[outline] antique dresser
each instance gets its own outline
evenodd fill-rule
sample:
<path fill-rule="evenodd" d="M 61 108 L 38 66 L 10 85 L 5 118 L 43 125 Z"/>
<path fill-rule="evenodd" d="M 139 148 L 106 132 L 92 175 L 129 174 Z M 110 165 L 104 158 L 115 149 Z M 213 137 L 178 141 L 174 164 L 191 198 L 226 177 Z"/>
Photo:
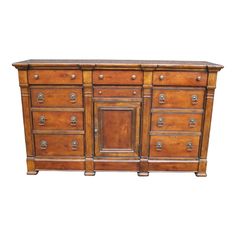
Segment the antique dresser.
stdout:
<path fill-rule="evenodd" d="M 206 176 L 207 154 L 214 95 L 217 73 L 223 66 L 207 62 L 195 61 L 157 61 L 111 60 L 28 60 L 12 64 L 18 69 L 22 103 L 27 156 L 27 174 L 37 174 L 39 170 L 83 170 L 86 175 L 94 175 L 96 171 L 136 171 L 139 176 L 148 176 L 150 171 L 192 171 L 198 176 Z"/>

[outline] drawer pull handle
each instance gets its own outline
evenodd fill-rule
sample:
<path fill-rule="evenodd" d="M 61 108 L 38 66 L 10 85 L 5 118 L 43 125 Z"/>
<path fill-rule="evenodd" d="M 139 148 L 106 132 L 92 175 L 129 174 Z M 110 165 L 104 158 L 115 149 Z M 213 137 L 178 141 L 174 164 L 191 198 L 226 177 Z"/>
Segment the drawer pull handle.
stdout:
<path fill-rule="evenodd" d="M 34 77 L 35 80 L 38 80 L 39 79 L 39 75 L 37 74 L 35 74 Z"/>
<path fill-rule="evenodd" d="M 70 101 L 71 103 L 75 103 L 76 101 L 77 96 L 76 95 L 75 93 L 70 93 L 69 98 L 70 96 Z"/>
<path fill-rule="evenodd" d="M 136 79 L 136 75 L 133 74 L 131 77 L 132 80 L 135 80 Z"/>
<path fill-rule="evenodd" d="M 37 98 L 37 102 L 39 103 L 43 103 L 45 98 L 43 93 L 39 92 L 41 93 L 38 93 Z"/>
<path fill-rule="evenodd" d="M 39 120 L 39 124 L 40 126 L 44 126 L 46 121 L 46 120 L 45 116 L 41 115 L 43 116 L 40 116 Z"/>
<path fill-rule="evenodd" d="M 162 143 L 161 142 L 157 142 L 156 145 L 156 150 L 158 151 L 162 151 Z"/>
<path fill-rule="evenodd" d="M 162 80 L 160 81 L 164 80 L 164 75 L 160 75 L 159 80 Z"/>
<path fill-rule="evenodd" d="M 135 91 L 133 91 L 133 95 L 136 95 L 138 93 Z"/>
<path fill-rule="evenodd" d="M 76 140 L 72 140 L 71 145 L 71 149 L 73 150 L 77 150 L 78 146 L 78 141 Z"/>
<path fill-rule="evenodd" d="M 71 126 L 76 126 L 77 122 L 77 117 L 75 116 L 71 116 L 70 122 Z"/>
<path fill-rule="evenodd" d="M 158 120 L 157 125 L 159 127 L 163 127 L 164 125 L 164 119 L 160 117 Z"/>
<path fill-rule="evenodd" d="M 196 120 L 192 118 L 189 120 L 189 127 L 193 128 L 194 127 L 196 126 Z"/>
<path fill-rule="evenodd" d="M 76 79 L 76 75 L 74 74 L 71 75 L 71 80 L 72 80 Z"/>
<path fill-rule="evenodd" d="M 197 95 L 192 95 L 192 104 L 194 105 L 198 103 L 198 99 Z"/>
<path fill-rule="evenodd" d="M 100 80 L 103 80 L 104 79 L 104 75 L 102 74 L 100 74 L 99 77 Z"/>
<path fill-rule="evenodd" d="M 192 151 L 193 150 L 193 146 L 192 142 L 188 142 L 186 146 L 186 150 L 188 151 Z"/>
<path fill-rule="evenodd" d="M 101 96 L 102 92 L 100 89 L 98 92 Z"/>
<path fill-rule="evenodd" d="M 165 102 L 165 95 L 164 94 L 160 94 L 159 97 L 159 104 L 164 104 Z"/>
<path fill-rule="evenodd" d="M 40 149 L 43 150 L 47 149 L 48 145 L 48 142 L 44 140 L 41 140 L 40 143 Z"/>
<path fill-rule="evenodd" d="M 197 76 L 196 81 L 200 81 L 201 80 L 201 76 Z"/>

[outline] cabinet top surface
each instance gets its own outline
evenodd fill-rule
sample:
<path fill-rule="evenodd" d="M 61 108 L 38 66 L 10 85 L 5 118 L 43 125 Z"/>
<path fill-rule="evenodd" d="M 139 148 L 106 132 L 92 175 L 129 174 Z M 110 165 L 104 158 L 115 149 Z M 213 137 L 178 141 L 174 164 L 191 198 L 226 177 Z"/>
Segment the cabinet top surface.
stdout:
<path fill-rule="evenodd" d="M 169 60 L 171 61 L 165 60 L 88 60 L 79 60 L 72 59 L 74 60 L 62 59 L 58 60 L 58 59 L 54 60 L 54 59 L 49 60 L 35 59 L 30 59 L 32 60 L 27 60 L 14 63 L 13 64 L 16 68 L 20 68 L 43 67 L 90 67 L 94 68 L 99 67 L 97 68 L 104 67 L 128 67 L 132 68 L 136 67 L 145 68 L 145 67 L 150 68 L 176 68 L 183 69 L 187 68 L 192 69 L 206 69 L 208 68 L 217 70 L 218 71 L 224 67 L 221 65 L 205 61 L 175 61 Z"/>

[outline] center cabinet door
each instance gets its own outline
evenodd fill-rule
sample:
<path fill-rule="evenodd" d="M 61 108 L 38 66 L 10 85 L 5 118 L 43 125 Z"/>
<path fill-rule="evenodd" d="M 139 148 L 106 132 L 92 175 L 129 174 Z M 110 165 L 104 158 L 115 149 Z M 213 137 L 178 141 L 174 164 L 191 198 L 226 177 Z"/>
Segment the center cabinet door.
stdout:
<path fill-rule="evenodd" d="M 94 116 L 95 118 L 95 156 L 102 157 L 139 157 L 139 143 L 140 121 L 140 102 L 101 102 L 97 101 L 94 106 L 95 112 Z"/>

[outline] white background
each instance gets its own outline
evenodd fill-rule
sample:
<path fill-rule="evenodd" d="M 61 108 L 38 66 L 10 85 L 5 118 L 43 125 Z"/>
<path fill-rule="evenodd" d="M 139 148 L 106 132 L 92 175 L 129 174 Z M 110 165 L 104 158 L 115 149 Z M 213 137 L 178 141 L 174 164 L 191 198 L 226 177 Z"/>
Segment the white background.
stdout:
<path fill-rule="evenodd" d="M 196 1 L 184 0 L 172 1 L 168 0 L 162 1 L 152 0 L 138 1 L 124 0 L 114 1 L 110 0 L 88 1 L 69 0 L 64 1 L 0 0 L 0 9 L 0 140 L 0 235 L 112 235 L 216 235 L 236 235 L 235 220 L 236 205 L 235 182 L 236 149 L 235 138 L 235 70 L 236 38 L 234 34 L 236 18 L 234 1 L 200 0 Z M 218 75 L 208 159 L 208 178 L 198 178 L 192 173 L 151 173 L 148 178 L 137 177 L 136 173 L 108 172 L 97 173 L 95 177 L 85 177 L 82 172 L 41 172 L 36 176 L 27 176 L 25 161 L 26 157 L 20 95 L 17 70 L 10 65 L 14 62 L 31 58 L 46 59 L 137 59 L 206 60 L 222 64 L 226 67 Z"/>

